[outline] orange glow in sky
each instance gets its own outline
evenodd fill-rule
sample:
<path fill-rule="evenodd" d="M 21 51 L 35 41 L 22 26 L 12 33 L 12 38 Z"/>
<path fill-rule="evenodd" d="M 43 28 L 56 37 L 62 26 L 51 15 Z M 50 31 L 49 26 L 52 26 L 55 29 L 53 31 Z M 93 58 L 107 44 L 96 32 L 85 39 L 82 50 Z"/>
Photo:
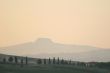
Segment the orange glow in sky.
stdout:
<path fill-rule="evenodd" d="M 99 47 L 110 48 L 110 0 L 0 0 L 0 47 L 13 45 L 27 42 L 34 41 L 39 38 L 40 38 L 44 37 L 49 38 L 56 42 L 68 44 L 72 44 L 89 45 Z"/>

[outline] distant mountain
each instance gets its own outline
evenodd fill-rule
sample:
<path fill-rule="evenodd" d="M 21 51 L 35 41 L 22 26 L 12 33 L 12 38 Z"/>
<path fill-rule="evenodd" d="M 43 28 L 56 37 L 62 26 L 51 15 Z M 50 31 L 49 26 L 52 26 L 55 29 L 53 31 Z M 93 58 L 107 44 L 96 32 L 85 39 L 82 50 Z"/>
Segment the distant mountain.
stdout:
<path fill-rule="evenodd" d="M 0 53 L 9 54 L 16 55 L 25 56 L 27 55 L 33 57 L 60 57 L 68 59 L 83 61 L 110 61 L 110 59 L 108 58 L 110 55 L 110 50 L 105 49 L 101 48 L 94 47 L 88 46 L 76 45 L 66 44 L 62 44 L 56 43 L 50 40 L 50 39 L 45 38 L 41 38 L 37 40 L 38 41 L 26 43 L 12 46 L 6 47 L 1 47 L 0 49 Z"/>

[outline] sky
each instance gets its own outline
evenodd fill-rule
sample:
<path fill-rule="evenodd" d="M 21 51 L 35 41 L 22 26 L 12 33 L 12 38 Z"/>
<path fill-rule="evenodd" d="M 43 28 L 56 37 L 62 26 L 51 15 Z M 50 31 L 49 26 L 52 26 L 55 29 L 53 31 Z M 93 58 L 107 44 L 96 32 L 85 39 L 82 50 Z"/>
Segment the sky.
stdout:
<path fill-rule="evenodd" d="M 0 0 L 0 47 L 10 46 L 13 45 L 29 42 L 37 40 L 39 38 L 48 38 L 54 41 L 55 42 L 67 44 L 89 45 L 92 46 L 104 48 L 110 48 L 110 0 Z"/>

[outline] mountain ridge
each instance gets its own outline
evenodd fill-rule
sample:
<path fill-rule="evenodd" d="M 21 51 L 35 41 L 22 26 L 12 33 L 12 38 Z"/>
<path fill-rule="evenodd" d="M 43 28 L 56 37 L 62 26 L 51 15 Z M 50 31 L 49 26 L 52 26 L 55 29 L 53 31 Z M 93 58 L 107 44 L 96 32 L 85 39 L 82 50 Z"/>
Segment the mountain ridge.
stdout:
<path fill-rule="evenodd" d="M 109 60 L 108 57 L 109 55 L 110 57 L 110 54 L 107 54 L 108 52 L 110 53 L 110 51 L 105 51 L 110 49 L 106 49 L 94 47 L 82 45 L 77 45 L 65 44 L 61 44 L 54 42 L 51 40 L 47 38 L 41 38 L 36 41 L 22 44 L 21 44 L 8 47 L 2 47 L 2 49 L 0 49 L 0 53 L 9 54 L 18 55 L 22 56 L 23 55 L 33 56 L 32 55 L 37 57 L 38 55 L 42 55 L 42 57 L 44 53 L 48 55 L 49 54 L 55 56 L 57 56 L 54 54 L 56 54 L 63 57 L 63 58 L 67 57 L 68 59 L 70 55 L 71 57 L 69 58 L 75 58 L 74 54 L 75 55 L 76 55 L 77 60 L 87 61 L 85 60 L 89 59 L 88 61 L 92 60 L 91 61 L 93 60 L 88 57 L 92 57 L 94 54 L 93 55 L 91 54 L 94 53 L 94 52 L 91 51 L 94 51 L 96 52 L 96 56 L 98 55 L 99 57 L 104 55 L 103 61 Z M 103 52 L 102 55 L 100 53 L 103 49 L 103 51 L 105 50 L 104 54 Z M 94 57 L 94 61 L 96 58 L 96 61 L 98 61 L 101 59 L 97 60 L 97 56 L 95 59 Z M 84 60 L 81 59 L 83 56 Z M 89 52 L 93 52 L 91 53 Z M 84 54 L 85 52 L 85 56 Z M 80 58 L 77 58 L 78 57 Z"/>

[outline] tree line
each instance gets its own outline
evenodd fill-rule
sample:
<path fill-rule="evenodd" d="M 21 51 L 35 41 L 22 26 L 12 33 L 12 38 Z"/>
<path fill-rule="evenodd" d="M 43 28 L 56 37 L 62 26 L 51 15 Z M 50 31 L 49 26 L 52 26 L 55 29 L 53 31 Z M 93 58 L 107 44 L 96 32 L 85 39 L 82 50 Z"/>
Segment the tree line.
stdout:
<path fill-rule="evenodd" d="M 36 60 L 36 64 L 73 64 L 71 62 L 73 61 L 69 60 L 69 61 L 63 59 L 57 58 L 54 57 L 53 59 L 47 58 L 49 59 L 43 59 L 37 58 Z M 7 58 L 3 58 L 2 63 L 6 63 L 15 64 L 27 64 L 25 65 L 29 64 L 30 64 L 30 63 L 29 59 L 31 58 L 25 57 L 19 57 L 19 58 L 16 56 L 11 56 Z"/>
<path fill-rule="evenodd" d="M 93 67 L 103 68 L 107 68 L 110 69 L 110 62 L 74 62 L 70 60 L 66 60 L 58 58 L 57 58 L 53 57 L 55 58 L 50 59 L 52 58 L 44 59 L 37 58 L 35 61 L 37 61 L 35 63 L 39 65 L 43 64 L 46 65 L 46 64 L 51 65 L 51 64 L 54 65 L 72 65 L 76 66 L 74 65 L 80 66 Z M 1 63 L 5 64 L 9 63 L 10 64 L 18 64 L 22 67 L 25 65 L 31 64 L 30 63 L 29 59 L 31 58 L 25 57 L 19 57 L 19 58 L 16 56 L 11 56 L 9 57 L 6 59 L 7 58 L 3 58 Z"/>
<path fill-rule="evenodd" d="M 50 59 L 39 59 L 37 60 L 37 64 L 57 64 L 55 65 L 60 64 L 72 64 L 72 63 L 71 59 L 70 61 L 62 59 L 56 58 L 55 57 L 52 59 L 48 58 Z"/>

